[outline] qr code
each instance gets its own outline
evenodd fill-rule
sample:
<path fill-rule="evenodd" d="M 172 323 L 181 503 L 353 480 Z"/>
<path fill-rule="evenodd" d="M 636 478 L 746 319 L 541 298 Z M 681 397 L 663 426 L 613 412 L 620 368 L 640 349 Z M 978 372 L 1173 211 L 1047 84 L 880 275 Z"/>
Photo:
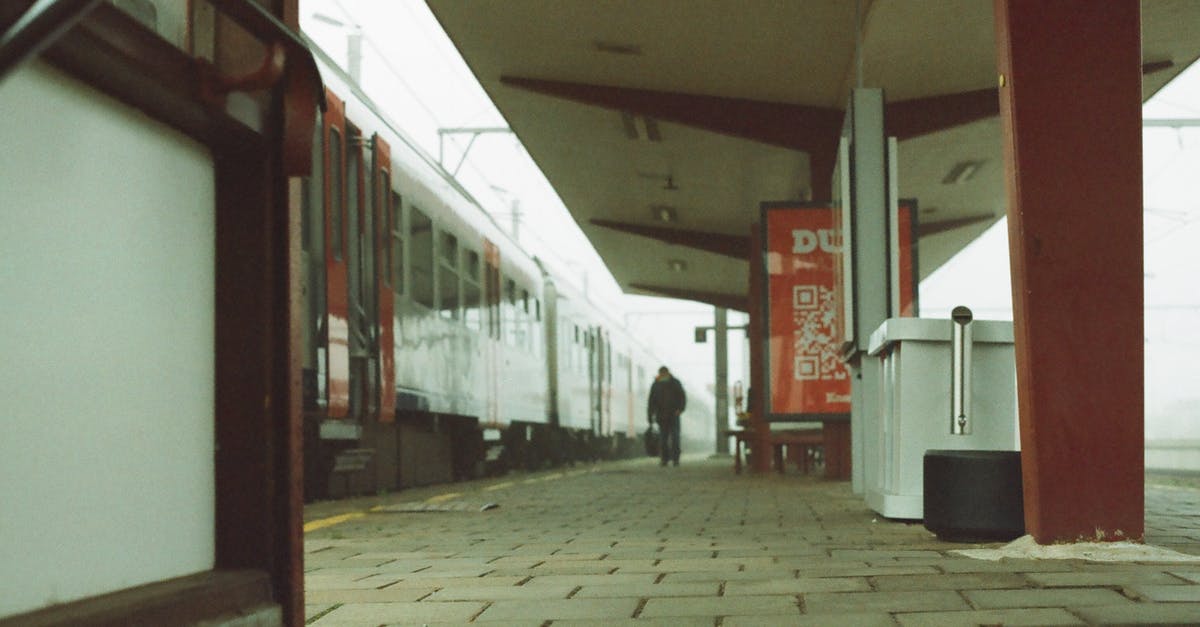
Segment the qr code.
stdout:
<path fill-rule="evenodd" d="M 794 364 L 793 373 L 795 380 L 842 380 L 848 376 L 834 342 L 836 304 L 833 289 L 818 285 L 802 285 L 793 287 L 793 319 L 794 329 L 793 344 Z"/>

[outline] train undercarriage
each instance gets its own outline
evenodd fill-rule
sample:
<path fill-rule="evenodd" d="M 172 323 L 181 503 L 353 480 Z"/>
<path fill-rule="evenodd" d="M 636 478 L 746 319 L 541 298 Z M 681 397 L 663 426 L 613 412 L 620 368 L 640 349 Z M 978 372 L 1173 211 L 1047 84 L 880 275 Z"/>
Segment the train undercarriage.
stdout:
<path fill-rule="evenodd" d="M 428 412 L 407 412 L 391 423 L 341 425 L 313 414 L 305 415 L 305 502 L 393 492 L 407 488 L 502 475 L 512 471 L 533 471 L 601 460 L 629 458 L 645 452 L 640 436 L 630 438 L 624 433 L 597 435 L 586 429 L 570 429 L 544 423 L 514 421 L 501 429 L 482 428 L 477 418 Z"/>

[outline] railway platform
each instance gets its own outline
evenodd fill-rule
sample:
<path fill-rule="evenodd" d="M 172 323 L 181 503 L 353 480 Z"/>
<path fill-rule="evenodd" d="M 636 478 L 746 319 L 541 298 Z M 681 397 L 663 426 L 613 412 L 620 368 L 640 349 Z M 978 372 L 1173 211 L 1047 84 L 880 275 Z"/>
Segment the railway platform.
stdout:
<path fill-rule="evenodd" d="M 734 475 L 731 460 L 691 457 L 679 467 L 661 468 L 654 459 L 612 462 L 412 490 L 369 498 L 312 504 L 305 509 L 306 615 L 317 626 L 461 624 L 512 625 L 745 625 L 1200 624 L 1200 562 L 1097 562 L 1074 559 L 972 559 L 953 551 L 1002 546 L 942 543 L 918 524 L 880 519 L 852 492 L 849 484 L 801 474 Z M 1200 557 L 1200 490 L 1193 487 L 1146 486 L 1146 544 Z"/>

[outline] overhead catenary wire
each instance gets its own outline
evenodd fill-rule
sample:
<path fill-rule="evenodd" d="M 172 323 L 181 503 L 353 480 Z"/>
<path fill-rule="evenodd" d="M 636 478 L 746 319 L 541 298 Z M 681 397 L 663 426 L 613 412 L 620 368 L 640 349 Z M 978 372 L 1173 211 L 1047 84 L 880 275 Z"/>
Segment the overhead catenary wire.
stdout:
<path fill-rule="evenodd" d="M 438 114 L 427 102 L 405 77 L 403 73 L 394 65 L 387 54 L 373 38 L 364 31 L 361 35 L 362 39 L 373 52 L 387 72 L 392 76 L 411 99 L 428 117 L 435 127 L 441 128 L 444 124 Z M 333 4 L 350 23 L 359 24 L 358 18 L 345 7 L 340 0 L 332 0 Z M 481 171 L 474 162 L 467 160 L 467 166 L 487 184 L 491 183 L 486 174 Z M 431 46 L 437 53 L 445 58 L 445 54 L 428 35 L 427 29 L 418 22 L 419 28 L 432 45 Z M 460 151 L 464 150 L 460 143 L 452 138 L 448 141 L 453 147 Z M 462 82 L 463 77 L 455 73 L 451 73 Z M 497 196 L 497 200 L 504 200 Z"/>

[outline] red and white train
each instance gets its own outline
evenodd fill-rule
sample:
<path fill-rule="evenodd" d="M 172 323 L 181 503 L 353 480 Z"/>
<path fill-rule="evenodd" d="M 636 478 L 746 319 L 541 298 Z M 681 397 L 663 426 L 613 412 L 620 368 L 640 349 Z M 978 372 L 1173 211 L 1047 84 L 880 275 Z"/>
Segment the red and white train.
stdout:
<path fill-rule="evenodd" d="M 326 85 L 328 106 L 314 142 L 314 175 L 304 181 L 303 220 L 305 330 L 303 342 L 306 490 L 308 499 L 384 490 L 471 477 L 498 468 L 529 468 L 634 453 L 639 432 L 645 428 L 645 398 L 658 363 L 623 326 L 515 242 L 456 180 L 404 135 L 334 63 L 310 42 Z M 713 446 L 713 408 L 696 401 L 685 414 L 684 445 L 695 451 Z"/>

